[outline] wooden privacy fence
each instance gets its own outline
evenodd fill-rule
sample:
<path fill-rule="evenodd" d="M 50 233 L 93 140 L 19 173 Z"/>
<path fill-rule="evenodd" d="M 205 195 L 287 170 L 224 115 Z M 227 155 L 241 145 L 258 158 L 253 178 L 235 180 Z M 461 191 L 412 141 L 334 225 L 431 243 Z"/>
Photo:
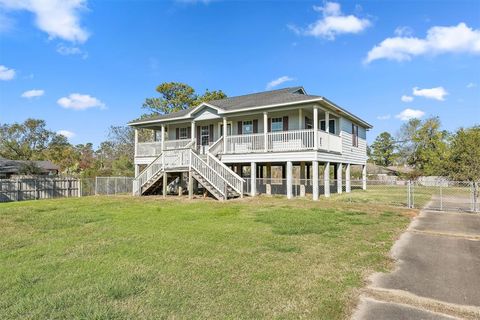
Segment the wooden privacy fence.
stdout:
<path fill-rule="evenodd" d="M 0 179 L 0 202 L 17 201 L 55 198 L 64 197 L 79 197 L 82 193 L 80 180 L 72 178 L 44 178 L 37 177 L 33 178 L 11 179 Z"/>

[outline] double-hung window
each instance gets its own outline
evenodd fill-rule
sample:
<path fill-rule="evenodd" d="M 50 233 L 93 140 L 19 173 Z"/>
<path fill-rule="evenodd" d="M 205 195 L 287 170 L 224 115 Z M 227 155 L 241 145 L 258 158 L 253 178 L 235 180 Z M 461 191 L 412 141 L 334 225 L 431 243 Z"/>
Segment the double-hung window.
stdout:
<path fill-rule="evenodd" d="M 328 132 L 334 134 L 335 134 L 335 119 L 330 119 L 329 122 L 329 128 Z M 320 130 L 325 131 L 326 131 L 326 129 L 325 125 L 326 121 L 325 120 L 321 120 L 320 123 Z"/>
<path fill-rule="evenodd" d="M 352 124 L 352 146 L 357 147 L 358 147 L 359 143 L 358 142 L 358 125 Z"/>
<path fill-rule="evenodd" d="M 242 133 L 245 134 L 252 134 L 253 132 L 253 121 L 251 120 L 247 120 L 249 121 L 243 121 L 242 124 Z"/>
<path fill-rule="evenodd" d="M 271 132 L 276 132 L 285 130 L 283 128 L 283 118 L 279 117 L 275 118 L 271 118 Z"/>
<path fill-rule="evenodd" d="M 188 128 L 184 127 L 185 128 L 179 128 L 179 139 L 188 139 Z"/>

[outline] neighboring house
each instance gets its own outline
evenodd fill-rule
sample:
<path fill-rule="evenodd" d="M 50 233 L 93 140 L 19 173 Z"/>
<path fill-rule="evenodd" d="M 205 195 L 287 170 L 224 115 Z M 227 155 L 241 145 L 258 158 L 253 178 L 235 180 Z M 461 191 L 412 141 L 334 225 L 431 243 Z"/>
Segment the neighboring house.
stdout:
<path fill-rule="evenodd" d="M 194 108 L 173 113 L 129 122 L 135 129 L 135 176 L 134 193 L 138 195 L 155 193 L 161 189 L 165 195 L 169 177 L 179 173 L 188 173 L 188 190 L 191 197 L 195 180 L 219 200 L 241 195 L 249 188 L 249 194 L 256 195 L 259 188 L 269 193 L 273 166 L 282 168 L 282 175 L 285 179 L 287 197 L 292 198 L 293 171 L 298 172 L 303 193 L 312 193 L 315 201 L 318 197 L 322 188 L 324 196 L 330 196 L 330 169 L 335 166 L 336 191 L 342 192 L 342 180 L 345 180 L 345 191 L 351 191 L 350 178 L 351 165 L 362 165 L 363 188 L 366 188 L 366 130 L 373 128 L 370 124 L 323 97 L 307 94 L 302 87 L 294 87 L 233 97 L 201 104 Z M 155 129 L 155 141 L 139 143 L 138 129 Z M 323 188 L 319 187 L 319 164 L 323 167 L 322 180 Z M 249 174 L 247 179 L 243 179 L 245 171 Z"/>
<path fill-rule="evenodd" d="M 0 179 L 8 179 L 13 176 L 20 175 L 24 174 L 25 167 L 34 166 L 37 171 L 36 175 L 57 175 L 59 171 L 59 167 L 55 165 L 49 161 L 29 161 L 15 160 L 11 160 L 0 158 Z"/>

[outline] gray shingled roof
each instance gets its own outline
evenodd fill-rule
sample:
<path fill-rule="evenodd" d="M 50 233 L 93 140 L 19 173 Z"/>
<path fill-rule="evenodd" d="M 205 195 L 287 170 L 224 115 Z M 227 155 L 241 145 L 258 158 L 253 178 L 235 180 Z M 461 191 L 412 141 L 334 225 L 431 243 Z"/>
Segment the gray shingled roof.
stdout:
<path fill-rule="evenodd" d="M 217 100 L 209 101 L 208 104 L 217 107 L 226 111 L 232 111 L 239 110 L 251 107 L 260 106 L 272 105 L 292 102 L 313 100 L 321 98 L 320 96 L 309 95 L 303 94 L 303 87 L 297 86 L 299 87 L 292 87 L 275 90 L 256 93 L 238 96 Z M 130 124 L 153 120 L 168 119 L 184 116 L 192 110 L 188 109 L 165 115 L 156 115 L 149 118 L 132 121 Z"/>
<path fill-rule="evenodd" d="M 56 165 L 54 164 L 50 161 L 30 161 L 16 160 L 12 160 L 1 158 L 0 159 L 0 172 L 3 173 L 16 173 L 20 170 L 23 165 L 30 163 L 34 163 L 37 167 L 41 169 L 45 172 L 56 170 L 58 171 L 60 168 Z"/>

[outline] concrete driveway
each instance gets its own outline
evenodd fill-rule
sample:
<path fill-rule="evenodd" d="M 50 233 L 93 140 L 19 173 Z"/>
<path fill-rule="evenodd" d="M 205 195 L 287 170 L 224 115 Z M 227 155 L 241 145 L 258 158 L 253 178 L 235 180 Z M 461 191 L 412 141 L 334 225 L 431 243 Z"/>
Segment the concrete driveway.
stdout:
<path fill-rule="evenodd" d="M 396 267 L 393 272 L 386 274 L 377 274 L 372 276 L 370 285 L 365 289 L 352 319 L 480 319 L 480 215 L 455 212 L 450 213 L 424 210 L 413 222 L 392 248 L 392 256 L 396 261 Z"/>

